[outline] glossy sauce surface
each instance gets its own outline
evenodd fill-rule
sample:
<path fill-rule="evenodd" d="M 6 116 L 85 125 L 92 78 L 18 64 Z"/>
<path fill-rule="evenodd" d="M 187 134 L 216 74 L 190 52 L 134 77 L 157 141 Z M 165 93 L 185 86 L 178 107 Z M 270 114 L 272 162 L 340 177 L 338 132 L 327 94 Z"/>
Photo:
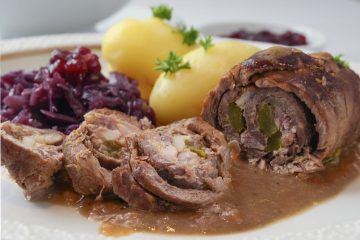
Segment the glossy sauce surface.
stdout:
<path fill-rule="evenodd" d="M 59 204 L 73 206 L 83 215 L 100 223 L 100 233 L 107 235 L 126 235 L 136 231 L 147 232 L 156 232 L 178 234 L 218 234 L 238 232 L 260 227 L 280 219 L 290 216 L 338 194 L 347 185 L 360 175 L 360 144 L 358 143 L 343 151 L 340 162 L 336 164 L 330 164 L 325 171 L 311 175 L 283 176 L 250 167 L 247 163 L 239 161 L 235 163 L 232 169 L 232 182 L 229 190 L 224 197 L 212 205 L 205 208 L 192 211 L 154 213 L 136 210 L 128 208 L 125 203 L 118 199 L 109 197 L 97 202 L 92 198 L 83 198 L 74 192 L 65 189 L 54 195 L 50 201 Z"/>

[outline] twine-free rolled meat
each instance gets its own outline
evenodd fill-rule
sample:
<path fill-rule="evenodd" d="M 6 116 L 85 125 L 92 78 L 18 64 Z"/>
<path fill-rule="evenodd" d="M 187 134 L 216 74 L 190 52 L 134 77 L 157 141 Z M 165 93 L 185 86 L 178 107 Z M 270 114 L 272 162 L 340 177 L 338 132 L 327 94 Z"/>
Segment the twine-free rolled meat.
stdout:
<path fill-rule="evenodd" d="M 113 192 L 128 203 L 131 207 L 153 211 L 172 210 L 183 208 L 195 208 L 207 205 L 217 200 L 225 191 L 230 181 L 229 170 L 231 159 L 230 150 L 223 134 L 211 126 L 200 118 L 191 118 L 178 121 L 169 125 L 147 130 L 142 132 L 136 136 L 127 139 L 129 156 L 127 163 L 113 170 L 112 175 Z"/>
<path fill-rule="evenodd" d="M 342 148 L 354 142 L 360 135 L 360 77 L 347 66 L 336 62 L 330 54 L 326 53 L 306 54 L 294 48 L 278 47 L 273 47 L 257 53 L 233 68 L 229 73 L 222 78 L 217 88 L 210 92 L 204 102 L 202 117 L 212 125 L 223 132 L 229 141 L 237 142 L 240 147 L 240 158 L 248 160 L 252 164 L 281 173 L 312 172 L 324 169 L 327 163 L 337 158 Z"/>
<path fill-rule="evenodd" d="M 105 108 L 93 110 L 84 115 L 84 121 L 78 128 L 70 133 L 64 140 L 63 147 L 65 167 L 71 179 L 74 190 L 83 195 L 99 195 L 112 192 L 111 177 L 111 173 L 112 169 L 125 164 L 127 152 L 125 148 L 125 137 L 138 133 L 145 129 L 152 127 L 150 122 L 146 117 L 138 121 L 135 117 L 131 117 L 123 113 Z"/>

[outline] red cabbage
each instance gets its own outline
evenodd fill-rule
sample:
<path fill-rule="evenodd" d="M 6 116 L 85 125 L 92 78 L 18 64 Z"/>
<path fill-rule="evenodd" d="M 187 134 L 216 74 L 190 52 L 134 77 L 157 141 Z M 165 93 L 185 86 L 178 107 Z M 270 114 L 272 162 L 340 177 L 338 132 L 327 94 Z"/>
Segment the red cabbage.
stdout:
<path fill-rule="evenodd" d="M 8 73 L 1 76 L 1 122 L 9 120 L 15 122 L 42 128 L 54 128 L 62 131 L 68 133 L 75 129 L 82 120 L 85 113 L 93 109 L 105 107 L 123 112 L 129 115 L 136 116 L 138 119 L 146 117 L 155 124 L 155 115 L 153 110 L 149 106 L 147 101 L 140 98 L 140 93 L 138 89 L 137 82 L 120 73 L 114 72 L 110 73 L 109 80 L 101 74 L 101 67 L 97 56 L 91 52 L 88 48 L 80 47 L 72 52 L 60 49 L 56 49 L 52 51 L 49 64 L 36 71 L 29 72 L 25 72 L 21 70 Z"/>

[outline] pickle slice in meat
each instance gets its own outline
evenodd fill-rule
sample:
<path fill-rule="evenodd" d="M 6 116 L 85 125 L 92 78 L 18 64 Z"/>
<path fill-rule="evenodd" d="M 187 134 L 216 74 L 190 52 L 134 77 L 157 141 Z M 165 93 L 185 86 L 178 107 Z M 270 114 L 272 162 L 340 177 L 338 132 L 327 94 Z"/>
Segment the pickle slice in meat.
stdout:
<path fill-rule="evenodd" d="M 237 103 L 230 103 L 228 109 L 228 113 L 229 121 L 231 125 L 234 129 L 240 133 L 245 130 L 246 126 L 245 125 L 245 120 L 243 116 L 242 111 L 236 104 Z"/>
<path fill-rule="evenodd" d="M 106 140 L 105 139 L 104 144 L 107 148 L 109 152 L 112 152 L 120 150 L 123 147 L 118 141 L 114 140 Z"/>
<path fill-rule="evenodd" d="M 271 152 L 280 148 L 281 146 L 281 137 L 282 135 L 278 127 L 275 122 L 271 106 L 267 103 L 263 104 L 262 104 L 259 110 L 258 115 L 258 121 L 260 130 L 267 138 L 267 145 L 265 149 L 266 152 Z"/>
<path fill-rule="evenodd" d="M 282 135 L 280 131 L 275 132 L 273 135 L 268 138 L 267 143 L 265 150 L 267 152 L 271 152 L 276 150 L 280 148 L 282 143 L 281 138 Z"/>
<path fill-rule="evenodd" d="M 323 159 L 322 162 L 324 164 L 334 163 L 338 163 L 339 162 L 339 158 L 341 154 L 341 149 L 339 148 L 335 150 L 335 152 L 328 156 Z"/>
<path fill-rule="evenodd" d="M 185 144 L 187 148 L 189 148 L 190 151 L 196 153 L 199 157 L 206 158 L 207 156 L 206 152 L 202 149 L 194 146 L 192 142 L 190 140 L 186 139 L 185 140 Z"/>
<path fill-rule="evenodd" d="M 270 105 L 266 103 L 267 104 L 262 104 L 259 110 L 258 115 L 258 121 L 260 130 L 266 137 L 270 137 L 276 133 L 279 129 L 275 123 L 273 116 L 272 109 Z"/>

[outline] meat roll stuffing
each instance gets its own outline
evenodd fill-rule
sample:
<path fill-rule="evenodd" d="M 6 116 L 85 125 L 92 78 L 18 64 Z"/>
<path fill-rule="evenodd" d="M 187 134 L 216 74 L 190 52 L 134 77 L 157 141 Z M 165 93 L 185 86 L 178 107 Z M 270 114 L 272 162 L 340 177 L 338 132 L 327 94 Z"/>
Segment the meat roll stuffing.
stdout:
<path fill-rule="evenodd" d="M 7 169 L 11 176 L 24 191 L 26 198 L 30 200 L 38 200 L 47 198 L 52 188 L 54 175 L 63 167 L 63 155 L 61 145 L 65 136 L 61 133 L 57 131 L 48 129 L 39 129 L 20 124 L 8 122 L 1 123 L 1 165 L 4 165 Z"/>
<path fill-rule="evenodd" d="M 118 166 L 122 166 L 128 153 L 126 149 L 124 137 L 134 134 L 151 127 L 151 123 L 145 118 L 137 121 L 135 117 L 131 117 L 120 112 L 107 109 L 96 109 L 84 115 L 84 122 L 65 139 L 63 146 L 65 161 L 65 167 L 71 179 L 74 190 L 79 193 L 85 195 L 98 195 L 102 193 L 107 193 L 112 192 L 111 177 L 111 170 Z"/>
<path fill-rule="evenodd" d="M 213 202 L 222 195 L 230 181 L 228 172 L 230 163 L 230 151 L 223 134 L 198 117 L 179 121 L 172 124 L 154 129 L 147 130 L 132 138 L 127 138 L 127 144 L 130 153 L 128 163 L 115 169 L 112 174 L 112 180 L 114 193 L 127 202 L 131 206 L 136 208 L 155 211 L 172 210 L 179 208 L 197 208 Z"/>
<path fill-rule="evenodd" d="M 259 52 L 233 68 L 220 82 L 216 89 L 209 93 L 204 102 L 202 116 L 207 121 L 225 134 L 228 141 L 238 142 L 241 150 L 240 157 L 261 168 L 270 169 L 280 173 L 312 172 L 322 170 L 328 162 L 336 160 L 342 147 L 349 145 L 360 136 L 360 79 L 352 70 L 345 66 L 336 63 L 330 54 L 322 53 L 308 55 L 296 49 L 281 47 L 273 47 L 266 50 Z"/>

